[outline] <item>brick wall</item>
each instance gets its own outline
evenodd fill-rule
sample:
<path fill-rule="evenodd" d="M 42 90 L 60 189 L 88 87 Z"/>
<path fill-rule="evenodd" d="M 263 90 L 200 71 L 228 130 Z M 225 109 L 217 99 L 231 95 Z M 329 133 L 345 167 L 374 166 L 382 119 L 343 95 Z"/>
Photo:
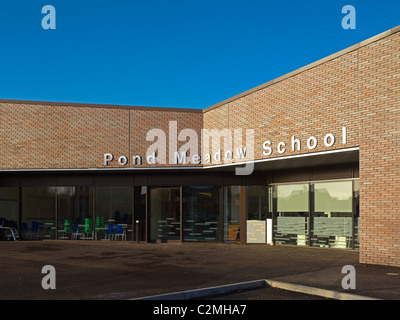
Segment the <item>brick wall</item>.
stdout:
<path fill-rule="evenodd" d="M 125 167 L 119 165 L 117 159 L 121 156 L 128 157 L 128 168 L 133 166 L 132 155 L 142 155 L 144 161 L 146 150 L 154 142 L 146 142 L 146 133 L 153 128 L 162 129 L 166 134 L 168 143 L 169 120 L 177 121 L 178 134 L 182 129 L 191 128 L 199 134 L 202 124 L 202 113 L 194 111 L 163 111 L 159 108 L 137 109 L 104 107 L 74 106 L 50 104 L 42 104 L 0 103 L 0 142 L 2 153 L 0 160 L 0 169 L 68 169 L 91 168 L 104 168 L 104 153 L 110 153 L 114 155 L 114 161 L 110 162 L 107 167 Z M 186 143 L 183 141 L 178 143 L 178 148 Z M 146 166 L 145 160 L 142 166 Z"/>
<path fill-rule="evenodd" d="M 201 129 L 242 129 L 244 134 L 246 129 L 255 129 L 255 159 L 260 159 L 360 146 L 360 262 L 400 266 L 400 221 L 399 217 L 400 199 L 400 41 L 400 27 L 390 31 L 272 82 L 206 109 L 203 113 L 196 111 L 140 108 L 72 106 L 52 104 L 0 102 L 0 143 L 2 151 L 0 159 L 0 169 L 103 168 L 103 153 L 113 153 L 116 158 L 122 155 L 128 156 L 130 167 L 133 155 L 142 155 L 143 166 L 147 166 L 145 159 L 147 149 L 153 142 L 146 141 L 146 136 L 150 129 L 162 129 L 166 134 L 167 144 L 169 137 L 169 121 L 177 121 L 177 133 L 184 129 L 193 129 L 199 138 Z M 336 136 L 336 143 L 329 147 L 324 146 L 322 139 L 328 132 Z M 269 139 L 274 153 L 268 156 L 263 155 L 262 144 Z M 301 141 L 301 151 L 291 151 L 291 139 L 292 135 Z M 318 139 L 318 146 L 311 150 L 307 148 L 306 141 L 311 135 Z M 347 145 L 341 143 L 342 127 L 347 127 Z M 286 153 L 277 153 L 277 144 L 281 141 L 285 143 Z M 206 141 L 202 148 L 211 150 L 210 141 Z M 165 150 L 167 165 L 172 166 L 169 162 L 169 150 Z M 115 160 L 108 167 L 119 167 Z M 177 145 L 179 149 L 187 141 L 181 141 Z M 223 150 L 222 138 L 220 144 Z"/>
<path fill-rule="evenodd" d="M 190 160 L 194 154 L 200 155 L 201 151 L 201 129 L 203 125 L 203 116 L 201 112 L 163 111 L 158 108 L 157 109 L 137 110 L 131 110 L 131 118 L 130 116 L 131 130 L 130 138 L 131 140 L 131 158 L 135 155 L 140 155 L 142 158 L 142 165 L 136 167 L 154 167 L 154 165 L 148 164 L 146 158 L 146 152 L 151 145 L 160 141 L 156 138 L 152 141 L 146 141 L 147 135 L 151 129 L 161 129 L 159 137 L 164 137 L 161 133 L 165 133 L 165 137 L 166 145 L 157 151 L 157 155 L 165 154 L 164 164 L 158 164 L 157 167 L 183 166 L 174 163 L 174 158 L 170 160 L 170 151 L 174 152 L 179 150 L 190 141 L 194 143 L 195 149 L 187 151 L 188 160 Z M 172 144 L 169 150 L 169 139 L 175 140 L 177 149 L 172 150 Z M 192 166 L 199 166 L 199 164 L 195 164 L 188 162 L 187 165 Z M 187 129 L 189 136 L 186 135 Z"/>
<path fill-rule="evenodd" d="M 245 129 L 253 129 L 255 134 L 254 141 L 254 159 L 261 159 L 344 148 L 358 146 L 358 121 L 357 52 L 350 52 L 300 73 L 259 90 L 216 107 L 204 111 L 204 128 L 228 128 L 232 130 L 241 128 L 243 135 L 243 147 L 245 144 Z M 336 138 L 335 144 L 330 147 L 326 147 L 323 142 L 324 137 L 331 132 Z M 314 149 L 308 149 L 306 145 L 309 136 L 316 136 L 319 145 Z M 271 141 L 272 154 L 267 156 L 263 154 L 263 143 L 267 140 Z M 301 145 L 299 150 L 292 151 L 291 136 L 300 140 Z M 347 128 L 347 145 L 342 145 L 342 126 Z M 287 150 L 283 153 L 278 153 L 277 144 L 282 141 L 286 145 L 281 147 Z"/>
<path fill-rule="evenodd" d="M 0 103 L 0 141 L 2 152 L 0 159 L 0 169 L 32 169 L 79 168 L 94 168 L 101 166 L 104 152 L 124 153 L 128 154 L 129 110 L 114 109 L 27 104 L 9 103 Z"/>
<path fill-rule="evenodd" d="M 286 142 L 286 148 L 290 150 L 290 139 L 293 134 L 303 142 L 312 134 L 319 140 L 329 131 L 339 138 L 342 126 L 347 127 L 348 141 L 346 147 L 338 143 L 328 148 L 320 143 L 312 152 L 338 148 L 360 146 L 360 261 L 365 263 L 396 266 L 400 266 L 400 96 L 400 27 L 389 31 L 370 39 L 331 59 L 266 86 L 238 96 L 205 110 L 204 119 L 204 127 L 255 129 L 255 159 L 265 158 L 260 147 L 265 140 L 272 140 L 273 153 L 269 157 L 278 157 L 310 151 L 306 147 L 299 151 L 287 150 L 283 155 L 276 152 L 276 143 L 282 141 Z"/>
<path fill-rule="evenodd" d="M 372 43 L 359 49 L 360 65 L 360 217 L 361 230 L 360 235 L 360 262 L 367 263 L 396 266 L 400 266 L 400 110 L 400 33 L 396 33 L 381 40 Z"/>

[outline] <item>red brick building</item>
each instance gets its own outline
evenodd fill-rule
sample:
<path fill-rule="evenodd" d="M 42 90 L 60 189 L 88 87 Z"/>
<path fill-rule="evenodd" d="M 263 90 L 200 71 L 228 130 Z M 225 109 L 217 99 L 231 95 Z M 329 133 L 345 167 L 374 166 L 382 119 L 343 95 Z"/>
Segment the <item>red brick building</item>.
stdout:
<path fill-rule="evenodd" d="M 0 100 L 0 139 L 2 150 L 0 161 L 0 217 L 16 228 L 24 239 L 95 239 L 151 241 L 216 241 L 339 248 L 360 250 L 360 262 L 400 266 L 400 220 L 397 216 L 400 205 L 400 163 L 399 159 L 400 129 L 400 26 L 316 62 L 203 110 L 158 108 Z M 248 168 L 241 173 L 236 168 Z"/>

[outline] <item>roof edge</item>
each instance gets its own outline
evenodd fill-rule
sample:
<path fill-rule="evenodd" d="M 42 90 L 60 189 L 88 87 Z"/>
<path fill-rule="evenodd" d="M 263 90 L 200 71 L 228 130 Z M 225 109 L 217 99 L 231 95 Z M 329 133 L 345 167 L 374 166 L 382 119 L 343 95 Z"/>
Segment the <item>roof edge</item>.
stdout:
<path fill-rule="evenodd" d="M 358 43 L 307 65 L 260 85 L 227 99 L 203 109 L 163 107 L 139 106 L 118 105 L 104 104 L 78 103 L 61 102 L 39 101 L 22 100 L 0 99 L 0 103 L 29 104 L 38 105 L 57 106 L 80 107 L 103 108 L 133 110 L 160 111 L 173 112 L 205 113 L 233 101 L 263 89 L 274 84 L 287 79 L 308 70 L 346 54 L 396 33 L 400 32 L 400 25 Z"/>
<path fill-rule="evenodd" d="M 130 110 L 136 110 L 155 111 L 178 112 L 186 112 L 201 113 L 204 111 L 201 109 L 179 108 L 163 107 L 138 106 L 118 105 L 102 104 L 80 103 L 57 102 L 43 101 L 16 100 L 0 99 L 0 103 L 21 104 L 41 105 L 50 106 L 73 107 L 78 107 L 101 108 L 119 109 Z"/>
<path fill-rule="evenodd" d="M 327 62 L 337 58 L 346 54 L 353 51 L 389 36 L 398 32 L 400 32 L 400 25 L 395 27 L 358 43 L 321 59 L 279 77 L 239 94 L 203 109 L 203 113 L 210 111 L 216 108 L 243 97 L 251 94 L 255 92 L 263 89 L 274 84 L 282 81 Z"/>

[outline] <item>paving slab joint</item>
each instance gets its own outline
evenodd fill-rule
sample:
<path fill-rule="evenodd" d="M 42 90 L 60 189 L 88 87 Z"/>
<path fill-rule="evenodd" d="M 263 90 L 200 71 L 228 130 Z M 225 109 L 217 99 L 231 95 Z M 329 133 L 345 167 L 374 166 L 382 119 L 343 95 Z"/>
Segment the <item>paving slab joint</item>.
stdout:
<path fill-rule="evenodd" d="M 206 297 L 225 294 L 240 290 L 246 290 L 260 288 L 265 287 L 266 284 L 264 279 L 258 280 L 225 285 L 206 288 L 191 290 L 177 292 L 157 295 L 133 299 L 131 300 L 183 300 L 198 299 Z"/>
<path fill-rule="evenodd" d="M 241 290 L 248 290 L 266 287 L 268 287 L 295 292 L 323 297 L 336 300 L 381 300 L 381 299 L 359 295 L 312 287 L 265 279 L 257 280 L 232 284 L 184 291 L 163 294 L 130 299 L 128 300 L 183 300 L 200 299 L 202 298 L 226 294 Z"/>
<path fill-rule="evenodd" d="M 283 290 L 292 291 L 310 295 L 314 295 L 331 299 L 340 300 L 381 300 L 381 299 L 365 296 L 336 291 L 324 289 L 289 283 L 271 280 L 265 280 L 267 285 L 273 288 L 277 288 Z"/>

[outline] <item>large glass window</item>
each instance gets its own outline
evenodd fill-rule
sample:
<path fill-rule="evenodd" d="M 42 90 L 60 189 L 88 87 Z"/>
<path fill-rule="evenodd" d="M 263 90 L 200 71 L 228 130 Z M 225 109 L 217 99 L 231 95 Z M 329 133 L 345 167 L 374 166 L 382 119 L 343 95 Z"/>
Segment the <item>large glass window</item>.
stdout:
<path fill-rule="evenodd" d="M 94 239 L 93 220 L 93 188 L 89 187 L 57 187 L 57 195 L 58 221 L 57 219 L 58 227 L 58 239 Z"/>
<path fill-rule="evenodd" d="M 134 231 L 135 235 L 134 240 L 136 240 L 136 231 L 137 221 L 139 225 L 138 230 L 138 237 L 139 241 L 146 241 L 146 213 L 147 187 L 142 187 L 134 187 Z"/>
<path fill-rule="evenodd" d="M 247 212 L 247 220 L 265 220 L 268 214 L 267 209 L 266 186 L 248 186 L 246 194 L 247 196 L 246 200 Z"/>
<path fill-rule="evenodd" d="M 311 245 L 311 246 L 335 248 L 359 248 L 358 231 L 359 221 L 359 179 L 354 180 L 347 180 L 327 181 L 293 184 L 271 186 L 269 190 L 270 204 L 270 211 L 273 211 L 274 240 L 278 244 Z"/>
<path fill-rule="evenodd" d="M 95 239 L 101 239 L 105 238 L 110 239 L 118 239 L 127 240 L 132 239 L 132 187 L 97 187 L 95 191 L 96 204 L 95 205 Z M 119 237 L 115 237 L 118 233 Z"/>
<path fill-rule="evenodd" d="M 312 217 L 312 230 L 311 246 L 342 248 L 351 248 L 352 244 L 353 222 L 353 190 L 352 181 L 338 181 L 336 182 L 323 182 L 313 184 L 314 188 L 314 211 Z"/>
<path fill-rule="evenodd" d="M 19 231 L 19 189 L 12 187 L 0 187 L 0 218 L 3 222 L 3 226 L 12 227 Z M 27 234 L 28 228 L 27 224 L 25 223 L 24 228 L 20 229 L 21 237 L 25 238 Z M 4 230 L 1 233 L 0 238 L 5 238 L 9 233 L 8 231 Z"/>
<path fill-rule="evenodd" d="M 272 221 L 270 212 L 269 214 L 267 210 L 266 186 L 248 186 L 246 192 L 246 210 L 247 214 L 246 229 L 247 232 L 246 237 L 246 243 L 265 243 L 267 240 L 267 230 Z"/>
<path fill-rule="evenodd" d="M 234 242 L 240 240 L 240 186 L 228 186 L 224 188 L 224 193 L 225 207 L 224 209 L 225 213 L 224 217 L 225 219 L 225 223 L 224 242 Z"/>
<path fill-rule="evenodd" d="M 181 240 L 180 199 L 180 188 L 150 188 L 150 210 L 149 214 L 150 220 L 150 241 L 158 241 L 162 242 L 170 240 Z"/>
<path fill-rule="evenodd" d="M 273 200 L 275 203 L 276 210 L 274 220 L 274 240 L 278 244 L 307 245 L 309 236 L 308 228 L 309 226 L 309 184 L 291 184 L 289 185 L 281 185 L 273 186 Z"/>
<path fill-rule="evenodd" d="M 221 237 L 220 237 L 223 224 L 221 217 L 222 217 L 221 202 L 220 200 L 222 188 L 210 186 L 200 186 L 196 187 L 183 187 L 182 209 L 183 231 L 183 241 L 221 241 Z"/>
<path fill-rule="evenodd" d="M 29 239 L 55 239 L 55 215 L 56 209 L 55 207 L 56 187 L 22 187 L 22 223 L 26 223 L 29 229 L 28 236 Z"/>

